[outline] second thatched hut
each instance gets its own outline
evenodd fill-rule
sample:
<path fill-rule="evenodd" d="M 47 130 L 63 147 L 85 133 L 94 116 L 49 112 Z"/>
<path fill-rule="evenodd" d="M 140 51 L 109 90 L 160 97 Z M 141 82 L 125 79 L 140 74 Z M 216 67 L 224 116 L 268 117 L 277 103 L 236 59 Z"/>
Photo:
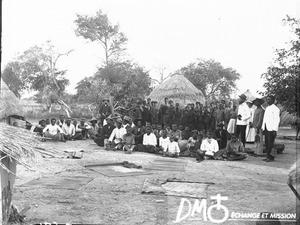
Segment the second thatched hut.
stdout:
<path fill-rule="evenodd" d="M 174 75 L 170 77 L 170 78 L 159 85 L 152 91 L 148 97 L 153 101 L 157 101 L 159 104 L 164 103 L 164 98 L 166 97 L 174 101 L 174 103 L 179 103 L 181 107 L 185 107 L 188 103 L 194 103 L 199 102 L 203 104 L 205 103 L 205 98 L 202 92 L 195 87 L 189 80 L 182 75 Z"/>

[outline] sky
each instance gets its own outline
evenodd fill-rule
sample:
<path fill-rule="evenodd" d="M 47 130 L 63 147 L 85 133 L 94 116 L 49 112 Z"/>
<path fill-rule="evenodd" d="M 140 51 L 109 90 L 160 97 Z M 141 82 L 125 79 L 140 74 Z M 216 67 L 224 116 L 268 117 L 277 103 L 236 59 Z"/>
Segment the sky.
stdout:
<path fill-rule="evenodd" d="M 127 56 L 150 72 L 151 77 L 158 79 L 159 75 L 157 68 L 166 67 L 166 74 L 173 72 L 195 61 L 199 58 L 216 60 L 226 67 L 231 67 L 241 74 L 241 78 L 237 83 L 238 89 L 235 94 L 244 93 L 248 88 L 255 96 L 258 91 L 262 91 L 264 81 L 261 76 L 273 62 L 275 49 L 285 47 L 291 36 L 288 27 L 284 26 L 282 20 L 287 15 L 300 19 L 300 0 L 144 0 L 2 0 L 2 68 L 25 50 L 35 45 L 42 45 L 48 40 L 52 41 L 57 52 L 63 53 L 73 49 L 69 56 L 61 57 L 58 63 L 58 68 L 68 70 L 66 75 L 70 80 L 70 86 L 66 89 L 70 93 L 76 93 L 76 84 L 83 78 L 94 74 L 104 58 L 104 51 L 99 44 L 90 42 L 74 34 L 76 15 L 94 15 L 100 9 L 107 14 L 112 23 L 120 25 L 120 30 L 128 37 Z"/>

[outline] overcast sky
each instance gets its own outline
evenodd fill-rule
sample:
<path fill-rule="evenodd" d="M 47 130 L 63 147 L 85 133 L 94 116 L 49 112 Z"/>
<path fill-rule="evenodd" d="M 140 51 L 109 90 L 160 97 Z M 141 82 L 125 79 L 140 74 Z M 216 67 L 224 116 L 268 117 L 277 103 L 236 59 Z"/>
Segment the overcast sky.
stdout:
<path fill-rule="evenodd" d="M 96 10 L 102 9 L 113 23 L 119 23 L 121 30 L 129 39 L 127 47 L 128 57 L 147 69 L 153 78 L 158 78 L 157 67 L 167 67 L 167 73 L 172 72 L 194 61 L 198 58 L 214 59 L 226 67 L 232 67 L 243 76 L 238 83 L 238 94 L 249 89 L 254 93 L 258 90 L 262 90 L 263 81 L 260 77 L 266 70 L 274 57 L 274 50 L 285 46 L 291 35 L 287 27 L 283 26 L 282 20 L 287 14 L 293 17 L 300 18 L 299 0 L 3 0 L 2 31 L 2 68 L 19 53 L 35 45 L 40 45 L 51 39 L 58 52 L 65 52 L 71 49 L 75 49 L 69 56 L 60 59 L 59 68 L 68 70 L 67 77 L 72 81 L 67 90 L 71 93 L 75 93 L 76 83 L 86 76 L 92 76 L 103 59 L 104 53 L 100 45 L 89 42 L 74 34 L 76 14 L 82 14 L 95 15 Z"/>

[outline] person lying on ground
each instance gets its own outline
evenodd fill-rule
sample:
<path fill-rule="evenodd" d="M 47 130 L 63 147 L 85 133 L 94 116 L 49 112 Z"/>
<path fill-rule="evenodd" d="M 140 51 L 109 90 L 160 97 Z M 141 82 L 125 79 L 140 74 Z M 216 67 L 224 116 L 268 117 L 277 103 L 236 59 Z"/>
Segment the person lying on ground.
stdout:
<path fill-rule="evenodd" d="M 128 154 L 131 154 L 135 147 L 135 143 L 134 136 L 132 133 L 132 128 L 129 126 L 127 126 L 126 129 L 126 135 L 125 133 L 122 140 L 123 150 L 124 152 Z"/>
<path fill-rule="evenodd" d="M 152 133 L 151 126 L 147 125 L 149 126 L 146 126 L 146 132 L 143 136 L 143 144 L 141 145 L 142 144 L 137 145 L 137 151 L 153 153 L 157 153 L 158 151 L 157 147 L 156 149 L 157 144 L 157 140 L 155 135 Z"/>
<path fill-rule="evenodd" d="M 51 138 L 51 140 L 57 141 L 61 141 L 65 142 L 64 135 L 63 136 L 63 131 L 60 127 L 60 126 L 56 124 L 56 119 L 54 118 L 51 119 L 51 124 L 47 125 L 43 130 L 43 136 L 47 138 Z"/>
<path fill-rule="evenodd" d="M 159 139 L 159 151 L 161 154 L 167 150 L 168 145 L 170 142 L 170 140 L 168 136 L 167 135 L 167 130 L 165 129 L 162 130 L 162 135 Z"/>
<path fill-rule="evenodd" d="M 126 130 L 123 126 L 122 128 L 122 119 L 120 118 L 118 118 L 116 122 L 117 127 L 113 129 L 113 130 L 109 138 L 109 141 L 106 146 L 108 150 L 109 149 L 112 148 L 117 149 L 121 149 L 122 147 L 122 139 L 124 135 L 125 133 L 126 135 Z"/>
<path fill-rule="evenodd" d="M 112 122 L 112 118 L 110 116 L 106 118 L 106 125 L 104 125 L 102 129 L 99 137 L 94 139 L 94 142 L 98 144 L 101 147 L 103 147 L 107 145 L 109 141 L 109 138 L 115 128 L 115 127 Z"/>
<path fill-rule="evenodd" d="M 65 122 L 62 127 L 64 138 L 66 140 L 74 140 L 75 134 L 75 127 L 72 123 L 71 125 L 71 118 L 67 118 Z"/>
<path fill-rule="evenodd" d="M 225 154 L 221 155 L 225 160 L 234 161 L 239 160 L 243 160 L 247 158 L 248 156 L 248 154 L 243 152 L 245 151 L 245 150 L 242 142 L 238 140 L 237 136 L 236 134 L 232 134 L 231 139 L 232 140 L 228 141 L 225 152 Z"/>
<path fill-rule="evenodd" d="M 176 157 L 176 158 L 179 157 L 180 150 L 179 147 L 178 143 L 176 142 L 174 137 L 172 135 L 170 138 L 170 143 L 168 145 L 167 150 L 163 152 L 163 156 Z"/>
<path fill-rule="evenodd" d="M 214 154 L 219 151 L 219 149 L 218 142 L 214 139 L 212 137 L 214 133 L 211 129 L 207 132 L 206 139 L 203 140 L 200 147 L 201 148 L 196 151 L 196 159 L 199 163 L 200 162 L 205 159 L 214 159 Z"/>
<path fill-rule="evenodd" d="M 34 128 L 33 132 L 37 133 L 40 137 L 41 136 L 43 135 L 43 130 L 46 126 L 46 121 L 44 120 L 40 120 L 38 125 Z"/>

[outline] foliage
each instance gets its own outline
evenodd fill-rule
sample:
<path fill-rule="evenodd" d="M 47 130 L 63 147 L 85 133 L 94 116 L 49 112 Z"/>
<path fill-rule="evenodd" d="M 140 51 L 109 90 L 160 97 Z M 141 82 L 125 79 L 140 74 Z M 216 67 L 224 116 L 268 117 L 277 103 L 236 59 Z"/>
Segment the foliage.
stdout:
<path fill-rule="evenodd" d="M 224 68 L 220 63 L 215 61 L 211 59 L 210 60 L 198 59 L 197 62 L 189 64 L 188 66 L 181 68 L 178 72 L 182 74 L 194 84 L 198 89 L 202 91 L 206 98 L 213 96 L 217 96 L 221 95 L 225 97 L 229 97 L 229 96 L 236 87 L 236 80 L 240 79 L 240 74 L 235 71 L 234 69 L 230 68 Z"/>
<path fill-rule="evenodd" d="M 46 45 L 41 47 L 37 46 L 34 46 L 23 52 L 24 53 L 17 57 L 16 60 L 7 64 L 3 72 L 4 81 L 6 81 L 9 87 L 19 96 L 21 92 L 25 90 L 37 92 L 36 97 L 39 102 L 47 103 L 47 105 L 52 103 L 63 96 L 65 92 L 65 87 L 69 84 L 69 80 L 65 78 L 66 70 L 58 70 L 56 67 L 57 60 L 63 55 L 66 55 L 70 53 L 59 54 L 54 51 L 54 47 L 49 40 Z"/>
<path fill-rule="evenodd" d="M 288 15 L 283 21 L 285 25 L 289 26 L 293 35 L 287 47 L 283 49 L 277 49 L 275 52 L 275 59 L 271 66 L 268 67 L 266 73 L 262 74 L 262 76 L 265 80 L 264 87 L 267 89 L 261 93 L 265 96 L 270 94 L 275 96 L 277 100 L 287 111 L 292 112 L 299 112 L 300 98 L 300 80 L 299 76 L 300 72 L 300 59 L 299 55 L 300 47 L 300 20 L 292 18 L 291 19 Z"/>
<path fill-rule="evenodd" d="M 76 97 L 78 102 L 95 103 L 99 104 L 103 98 L 107 98 L 111 95 L 115 101 L 120 101 L 125 99 L 136 98 L 143 98 L 151 92 L 150 83 L 151 85 L 151 80 L 148 71 L 136 64 L 129 61 L 124 62 L 120 62 L 107 65 L 109 66 L 99 68 L 95 75 L 92 77 L 87 77 L 80 81 L 76 87 L 77 91 Z"/>
<path fill-rule="evenodd" d="M 127 43 L 127 39 L 124 33 L 120 32 L 119 24 L 113 25 L 109 20 L 106 14 L 105 15 L 100 9 L 95 16 L 77 15 L 77 19 L 75 21 L 77 27 L 75 31 L 76 35 L 80 36 L 93 42 L 95 41 L 100 43 L 104 49 L 105 53 L 105 64 L 108 65 L 112 61 L 118 59 L 120 55 L 125 49 L 124 45 Z"/>
<path fill-rule="evenodd" d="M 19 98 L 21 97 L 22 90 L 26 89 L 25 88 L 25 85 L 23 81 L 21 80 L 18 72 L 19 72 L 21 68 L 19 67 L 21 66 L 19 62 L 17 61 L 10 61 L 5 67 L 2 73 L 2 77 L 3 81 L 7 84 L 11 91 Z"/>

